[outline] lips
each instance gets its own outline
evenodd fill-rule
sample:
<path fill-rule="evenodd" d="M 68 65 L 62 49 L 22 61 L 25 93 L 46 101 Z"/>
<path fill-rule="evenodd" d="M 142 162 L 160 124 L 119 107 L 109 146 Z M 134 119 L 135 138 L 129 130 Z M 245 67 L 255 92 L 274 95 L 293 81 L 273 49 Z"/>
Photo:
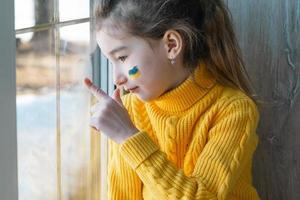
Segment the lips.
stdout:
<path fill-rule="evenodd" d="M 138 88 L 138 86 L 134 87 L 127 89 L 128 91 L 133 92 L 137 90 Z"/>

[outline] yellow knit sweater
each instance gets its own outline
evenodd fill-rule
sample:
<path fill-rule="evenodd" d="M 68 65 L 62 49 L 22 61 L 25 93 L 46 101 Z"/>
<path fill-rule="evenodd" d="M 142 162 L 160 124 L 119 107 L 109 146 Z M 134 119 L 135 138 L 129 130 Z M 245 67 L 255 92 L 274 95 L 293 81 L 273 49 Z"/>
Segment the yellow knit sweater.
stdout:
<path fill-rule="evenodd" d="M 200 65 L 194 73 L 195 76 L 191 76 L 176 88 L 153 101 L 145 103 L 140 100 L 133 94 L 124 95 L 122 100 L 139 132 L 119 145 L 110 140 L 109 144 L 110 148 L 108 179 L 109 185 L 109 199 L 118 200 L 189 200 L 227 199 L 232 200 L 256 200 L 260 198 L 252 184 L 252 157 L 258 143 L 256 129 L 259 118 L 258 110 L 254 102 L 240 91 L 220 85 L 204 65 Z"/>

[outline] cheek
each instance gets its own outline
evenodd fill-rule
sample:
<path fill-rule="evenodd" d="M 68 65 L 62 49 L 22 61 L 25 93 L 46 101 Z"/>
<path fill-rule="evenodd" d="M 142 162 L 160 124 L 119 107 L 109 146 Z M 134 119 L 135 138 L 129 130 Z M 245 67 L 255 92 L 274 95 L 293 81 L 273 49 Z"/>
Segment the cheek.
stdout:
<path fill-rule="evenodd" d="M 153 70 L 155 65 L 152 59 L 143 55 L 136 55 L 136 59 L 137 57 L 138 59 L 131 61 L 131 64 L 127 71 L 127 76 L 128 74 L 129 79 L 137 81 L 142 83 L 146 81 L 146 83 L 148 79 L 154 75 Z"/>
<path fill-rule="evenodd" d="M 135 66 L 129 69 L 128 72 L 128 76 L 130 79 L 135 80 L 139 78 L 140 78 L 141 74 L 140 70 L 140 66 L 136 65 L 138 66 Z"/>
<path fill-rule="evenodd" d="M 162 57 L 162 55 L 156 55 L 153 51 L 150 51 L 146 52 L 141 52 L 135 55 L 136 60 L 131 60 L 131 64 L 136 64 L 138 67 L 139 74 L 136 78 L 132 78 L 128 75 L 131 80 L 135 81 L 135 83 L 141 86 L 145 89 L 150 92 L 159 93 L 160 91 L 159 87 L 164 87 L 165 83 L 165 75 L 166 75 L 164 71 L 165 66 L 165 62 Z M 130 69 L 133 69 L 131 68 L 135 65 L 132 65 Z"/>

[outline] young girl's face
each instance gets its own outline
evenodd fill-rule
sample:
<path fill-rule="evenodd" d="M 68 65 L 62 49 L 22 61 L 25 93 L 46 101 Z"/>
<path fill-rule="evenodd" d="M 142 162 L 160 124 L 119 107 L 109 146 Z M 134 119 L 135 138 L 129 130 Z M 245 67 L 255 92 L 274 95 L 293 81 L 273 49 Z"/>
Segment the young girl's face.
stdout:
<path fill-rule="evenodd" d="M 103 55 L 107 57 L 113 66 L 114 83 L 119 86 L 124 88 L 124 89 L 136 94 L 141 100 L 148 101 L 155 99 L 163 94 L 167 91 L 177 86 L 179 83 L 176 77 L 176 71 L 167 58 L 167 51 L 162 41 L 156 41 L 150 46 L 146 40 L 139 38 L 127 35 L 121 32 L 111 35 L 105 29 L 97 32 L 97 41 Z M 130 74 L 129 71 L 133 72 L 133 70 L 139 74 L 133 78 Z"/>

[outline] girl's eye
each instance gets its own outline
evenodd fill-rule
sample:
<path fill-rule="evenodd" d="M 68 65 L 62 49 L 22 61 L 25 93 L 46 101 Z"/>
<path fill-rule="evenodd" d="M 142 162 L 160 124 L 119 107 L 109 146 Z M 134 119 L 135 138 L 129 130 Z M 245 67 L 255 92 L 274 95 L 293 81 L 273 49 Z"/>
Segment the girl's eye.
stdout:
<path fill-rule="evenodd" d="M 119 60 L 123 62 L 126 60 L 127 56 L 122 56 L 118 57 Z"/>

